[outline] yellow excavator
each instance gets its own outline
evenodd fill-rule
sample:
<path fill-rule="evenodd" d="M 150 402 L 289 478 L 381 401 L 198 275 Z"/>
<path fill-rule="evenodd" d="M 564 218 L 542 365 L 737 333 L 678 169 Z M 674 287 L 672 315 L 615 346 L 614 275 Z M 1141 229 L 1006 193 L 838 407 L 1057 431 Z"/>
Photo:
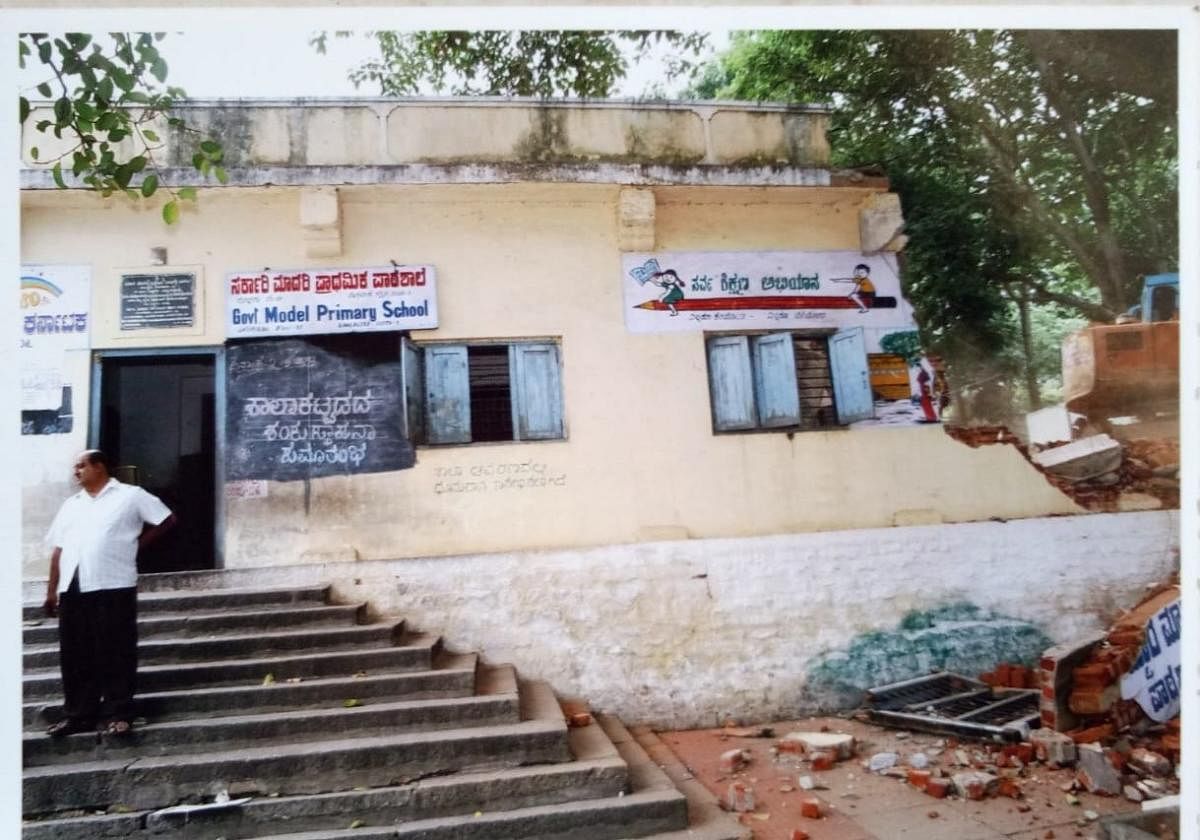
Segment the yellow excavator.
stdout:
<path fill-rule="evenodd" d="M 1113 418 L 1137 418 L 1141 423 L 1177 414 L 1179 394 L 1179 274 L 1171 273 L 1145 276 L 1140 302 L 1110 325 L 1093 325 L 1068 336 L 1062 346 L 1062 364 L 1065 404 L 1070 411 L 1085 415 L 1091 423 L 1108 431 L 1115 431 Z"/>

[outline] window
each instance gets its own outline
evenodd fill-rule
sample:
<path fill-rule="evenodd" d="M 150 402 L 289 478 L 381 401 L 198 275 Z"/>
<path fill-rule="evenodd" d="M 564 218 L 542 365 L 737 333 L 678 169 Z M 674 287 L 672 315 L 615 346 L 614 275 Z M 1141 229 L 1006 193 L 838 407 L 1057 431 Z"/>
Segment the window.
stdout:
<path fill-rule="evenodd" d="M 873 416 L 873 408 L 863 330 L 856 328 L 833 333 L 781 332 L 758 334 L 724 334 L 708 336 L 706 344 L 714 432 L 758 430 L 794 430 L 828 428 Z"/>
<path fill-rule="evenodd" d="M 453 444 L 521 440 L 562 439 L 564 432 L 558 343 L 550 341 L 526 341 L 502 343 L 414 345 L 406 340 L 403 345 L 406 409 L 410 438 L 414 443 Z"/>

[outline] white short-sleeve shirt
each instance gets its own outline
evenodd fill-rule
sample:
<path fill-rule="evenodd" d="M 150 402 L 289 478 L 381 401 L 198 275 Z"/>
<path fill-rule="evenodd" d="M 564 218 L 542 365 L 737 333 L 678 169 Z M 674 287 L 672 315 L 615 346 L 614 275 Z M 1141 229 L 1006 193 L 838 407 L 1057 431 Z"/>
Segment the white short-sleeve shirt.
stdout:
<path fill-rule="evenodd" d="M 49 548 L 61 548 L 59 592 L 66 591 L 78 569 L 80 592 L 136 586 L 137 578 L 136 559 L 138 538 L 145 524 L 158 525 L 172 513 L 157 497 L 139 487 L 124 484 L 111 477 L 108 482 L 94 497 L 82 490 L 64 501 L 51 525 L 47 537 Z"/>

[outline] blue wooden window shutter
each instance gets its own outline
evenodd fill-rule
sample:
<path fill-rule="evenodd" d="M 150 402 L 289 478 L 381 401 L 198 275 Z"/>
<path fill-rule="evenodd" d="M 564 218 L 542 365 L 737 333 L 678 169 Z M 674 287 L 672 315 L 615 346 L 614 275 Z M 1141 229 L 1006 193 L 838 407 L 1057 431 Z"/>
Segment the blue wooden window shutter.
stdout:
<path fill-rule="evenodd" d="M 562 397 L 558 346 L 552 343 L 517 343 L 509 346 L 513 423 L 515 438 L 519 440 L 559 439 L 563 437 Z"/>
<path fill-rule="evenodd" d="M 411 443 L 424 442 L 424 399 L 422 350 L 411 343 L 407 337 L 401 337 L 402 397 L 404 401 L 403 415 L 405 426 L 405 436 Z"/>
<path fill-rule="evenodd" d="M 861 326 L 836 332 L 829 340 L 830 369 L 833 381 L 835 401 L 839 424 L 844 424 L 873 417 L 873 403 L 863 331 Z"/>
<path fill-rule="evenodd" d="M 729 431 L 755 428 L 757 424 L 748 337 L 744 336 L 716 336 L 708 339 L 708 360 L 714 431 Z"/>
<path fill-rule="evenodd" d="M 764 428 L 774 428 L 799 425 L 800 421 L 800 405 L 792 333 L 776 333 L 752 337 L 752 342 L 755 395 L 760 426 Z"/>
<path fill-rule="evenodd" d="M 463 345 L 429 345 L 424 348 L 425 360 L 425 400 L 427 439 L 431 444 L 464 443 L 471 441 L 471 416 L 470 412 L 468 358 L 467 347 Z"/>

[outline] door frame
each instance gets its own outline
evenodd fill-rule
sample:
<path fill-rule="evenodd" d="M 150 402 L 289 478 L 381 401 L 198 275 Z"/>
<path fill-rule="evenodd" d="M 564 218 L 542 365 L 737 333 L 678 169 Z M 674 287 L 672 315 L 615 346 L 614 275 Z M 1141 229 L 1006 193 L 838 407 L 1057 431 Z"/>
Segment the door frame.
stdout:
<path fill-rule="evenodd" d="M 103 364 L 105 360 L 191 356 L 211 357 L 213 361 L 214 385 L 214 494 L 213 569 L 225 569 L 225 527 L 226 519 L 224 485 L 225 481 L 226 395 L 225 351 L 224 345 L 202 345 L 187 347 L 108 349 L 92 351 L 87 441 L 90 448 L 99 445 L 103 390 Z"/>

